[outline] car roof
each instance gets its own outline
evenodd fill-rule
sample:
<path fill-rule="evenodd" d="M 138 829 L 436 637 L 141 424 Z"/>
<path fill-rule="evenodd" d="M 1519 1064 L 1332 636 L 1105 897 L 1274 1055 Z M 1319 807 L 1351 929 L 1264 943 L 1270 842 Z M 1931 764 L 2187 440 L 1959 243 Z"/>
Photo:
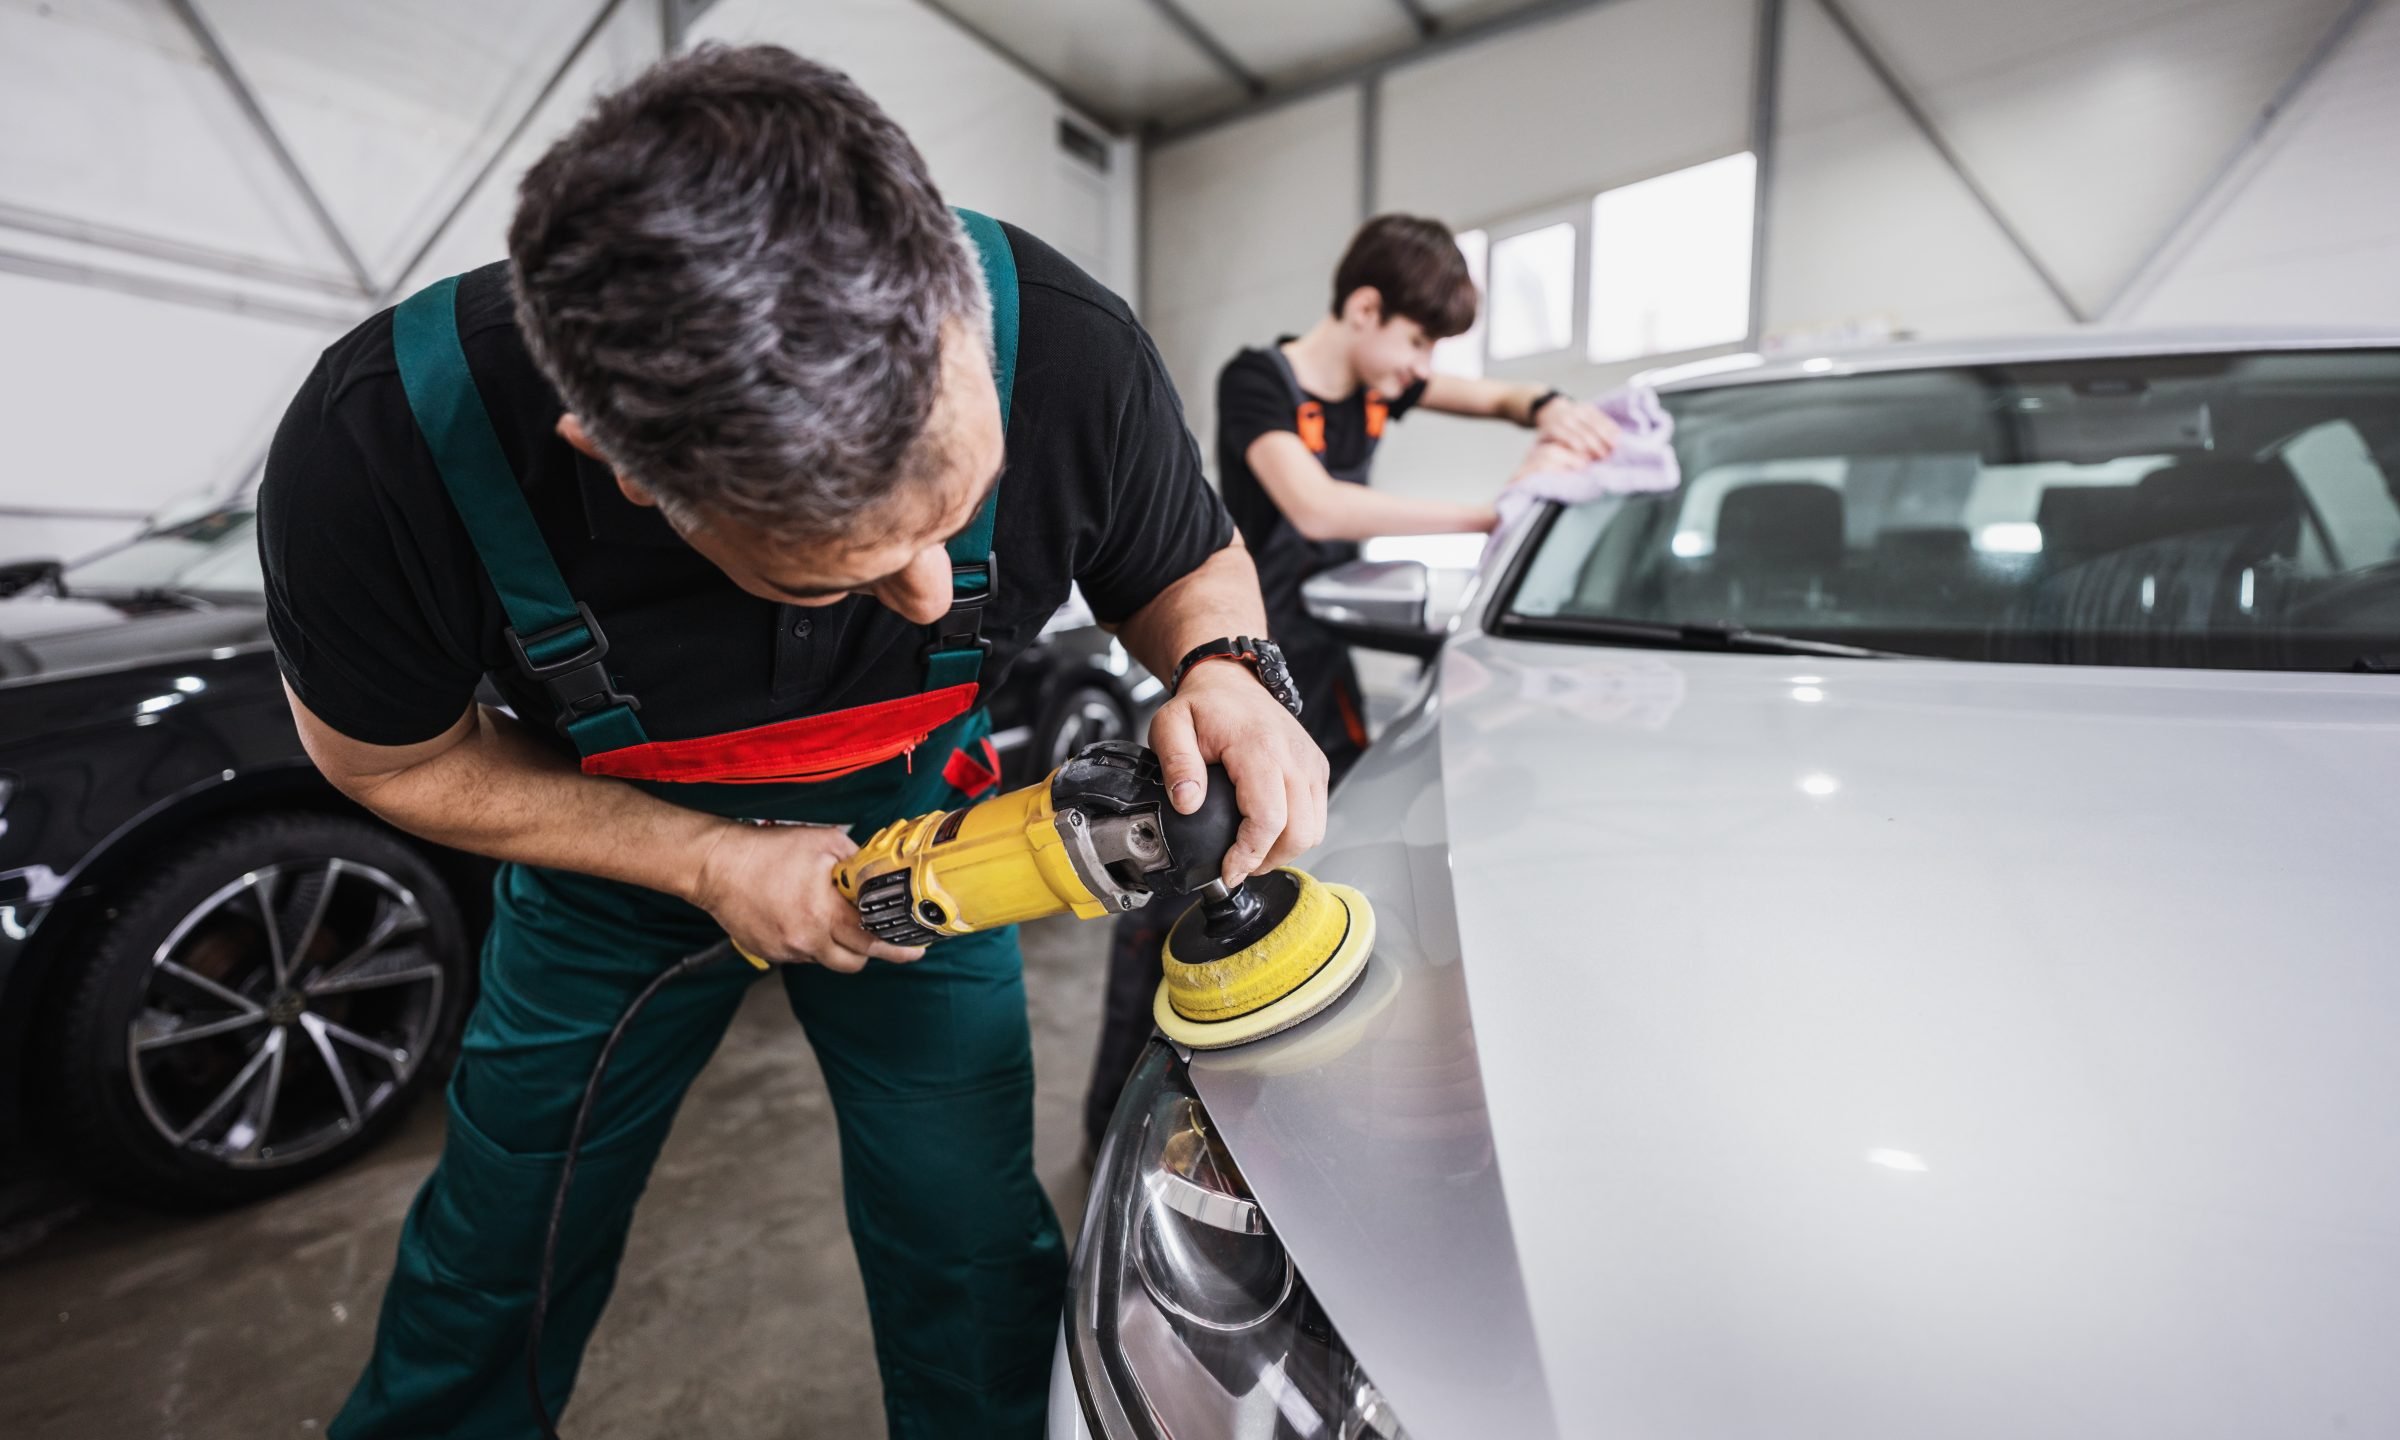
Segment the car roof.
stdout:
<path fill-rule="evenodd" d="M 1664 393 L 1862 373 L 2065 360 L 2256 351 L 2400 348 L 2400 329 L 2371 327 L 2214 327 L 2186 329 L 2091 329 L 2058 333 L 1957 340 L 1906 341 L 1854 348 L 1796 349 L 1772 356 L 1741 352 L 1644 372 L 1636 380 Z"/>

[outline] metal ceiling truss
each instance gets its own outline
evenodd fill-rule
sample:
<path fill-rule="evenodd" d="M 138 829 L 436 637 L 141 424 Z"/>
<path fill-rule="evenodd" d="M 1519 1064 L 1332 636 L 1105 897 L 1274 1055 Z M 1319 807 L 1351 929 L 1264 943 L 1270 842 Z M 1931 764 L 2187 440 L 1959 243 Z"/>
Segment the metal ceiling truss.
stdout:
<path fill-rule="evenodd" d="M 1749 308 L 1746 343 L 1754 351 L 1763 341 L 1765 326 L 1765 280 L 1780 114 L 1780 88 L 1785 0 L 1758 0 L 1753 59 L 1753 82 L 1749 140 L 1754 164 L 1753 230 L 1750 263 Z"/>
<path fill-rule="evenodd" d="M 715 0 L 657 0 L 660 14 L 662 53 L 667 56 L 679 55 L 686 49 L 691 26 L 713 4 Z"/>
<path fill-rule="evenodd" d="M 374 282 L 361 258 L 263 108 L 256 95 L 192 0 L 165 0 L 199 45 L 209 65 L 215 69 L 236 103 L 356 282 L 357 293 L 362 296 L 374 293 Z"/>
<path fill-rule="evenodd" d="M 1250 69 L 1176 0 L 1149 0 L 1150 7 L 1223 73 L 1253 97 L 1265 94 L 1267 87 L 1263 79 Z"/>
<path fill-rule="evenodd" d="M 236 278 L 258 280 L 348 299 L 358 298 L 359 291 L 351 278 L 126 228 L 91 221 L 0 200 L 0 228 L 153 261 L 162 261 L 191 269 L 206 270 Z"/>
<path fill-rule="evenodd" d="M 347 305 L 314 306 L 301 299 L 159 271 L 114 266 L 56 254 L 0 248 L 0 271 L 317 329 L 348 327 L 370 307 L 386 305 L 446 235 L 625 1 L 600 0 L 589 22 L 448 208 L 386 284 L 374 278 L 193 0 L 164 0 L 193 38 L 349 273 L 343 276 L 0 201 L 0 229 L 241 281 L 261 282 L 285 291 L 315 293 Z M 662 25 L 686 27 L 714 0 L 661 0 Z"/>
<path fill-rule="evenodd" d="M 387 304 L 397 297 L 398 290 L 420 266 L 517 143 L 564 80 L 615 15 L 625 0 L 601 0 L 591 19 L 502 138 L 494 145 L 469 182 L 459 191 L 451 206 L 378 295 L 378 305 Z M 695 16 L 702 6 L 689 7 Z"/>
<path fill-rule="evenodd" d="M 1125 119 L 1107 106 L 1098 103 L 1040 67 L 943 0 L 915 0 L 918 5 L 935 15 L 978 43 L 991 54 L 1062 100 L 1096 128 L 1103 130 L 1112 138 L 1121 138 L 1129 130 Z"/>
<path fill-rule="evenodd" d="M 2213 206 L 2289 108 L 2359 28 L 2379 0 L 2352 0 L 2260 111 L 2243 134 L 2102 305 L 2098 318 L 2108 322 L 2120 321 L 2131 304 L 2148 293 L 2162 276 L 2171 258 L 2203 213 Z"/>
<path fill-rule="evenodd" d="M 1289 86 L 1270 85 L 1251 99 L 1173 125 L 1151 125 L 1144 134 L 1151 144 L 1173 143 L 1282 107 L 1385 76 L 1395 70 L 1522 29 L 1528 28 L 1611 3 L 1615 0 L 1538 0 L 1469 25 L 1439 28 L 1427 38 L 1390 54 L 1333 70 Z"/>
<path fill-rule="evenodd" d="M 1431 38 L 1443 27 L 1440 18 L 1427 9 L 1422 0 L 1393 0 L 1397 7 L 1405 14 L 1417 31 L 1421 40 Z"/>
<path fill-rule="evenodd" d="M 2090 319 L 2062 282 L 2044 262 L 1970 170 L 1911 91 L 1854 22 L 1840 0 L 1817 0 L 1818 4 L 1895 103 L 2071 320 L 2083 324 Z"/>

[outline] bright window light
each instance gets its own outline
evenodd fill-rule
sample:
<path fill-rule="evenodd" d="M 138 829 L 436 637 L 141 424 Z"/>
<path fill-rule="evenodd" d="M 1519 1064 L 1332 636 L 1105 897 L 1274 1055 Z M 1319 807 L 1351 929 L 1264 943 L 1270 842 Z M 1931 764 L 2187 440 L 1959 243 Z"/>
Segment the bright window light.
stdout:
<path fill-rule="evenodd" d="M 1478 379 L 1484 374 L 1484 345 L 1486 305 L 1479 304 L 1475 322 L 1467 331 L 1436 343 L 1432 357 L 1432 367 L 1435 373 Z M 1480 295 L 1488 295 L 1488 271 L 1489 243 L 1488 232 L 1478 229 L 1457 234 L 1455 238 Z"/>
<path fill-rule="evenodd" d="M 1596 363 L 1616 362 L 1742 341 L 1748 334 L 1755 175 L 1755 158 L 1747 152 L 1601 193 L 1593 202 L 1588 358 Z"/>
<path fill-rule="evenodd" d="M 1489 355 L 1492 360 L 1505 360 L 1563 350 L 1572 345 L 1576 228 L 1572 222 L 1562 222 L 1504 238 L 1490 246 Z"/>
<path fill-rule="evenodd" d="M 1983 525 L 1976 531 L 1972 542 L 1975 549 L 1989 553 L 2038 554 L 2043 550 L 2043 536 L 2039 524 L 2030 522 L 2002 522 Z"/>

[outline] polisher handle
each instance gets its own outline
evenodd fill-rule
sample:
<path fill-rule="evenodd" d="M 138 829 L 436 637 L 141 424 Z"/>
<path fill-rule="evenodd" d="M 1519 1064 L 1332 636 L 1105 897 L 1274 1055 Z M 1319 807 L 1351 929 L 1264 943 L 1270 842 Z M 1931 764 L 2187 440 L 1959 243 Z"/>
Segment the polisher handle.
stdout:
<path fill-rule="evenodd" d="M 1162 883 L 1156 894 L 1171 899 L 1191 894 L 1219 877 L 1224 858 L 1234 844 L 1243 816 L 1238 809 L 1234 786 L 1222 764 L 1208 765 L 1205 795 L 1199 807 L 1189 815 L 1177 813 L 1170 804 L 1160 807 L 1161 827 L 1175 866 L 1164 873 L 1153 872 Z"/>

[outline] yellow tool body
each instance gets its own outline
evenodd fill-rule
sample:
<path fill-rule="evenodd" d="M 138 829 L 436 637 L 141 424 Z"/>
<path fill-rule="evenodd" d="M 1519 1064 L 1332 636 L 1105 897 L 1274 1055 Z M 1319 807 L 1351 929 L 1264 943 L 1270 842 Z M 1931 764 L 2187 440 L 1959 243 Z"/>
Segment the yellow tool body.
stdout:
<path fill-rule="evenodd" d="M 958 810 L 937 812 L 887 825 L 835 869 L 836 886 L 855 903 L 889 875 L 906 874 L 909 917 L 923 929 L 945 936 L 963 935 L 1063 913 L 1091 919 L 1111 911 L 1079 875 L 1067 848 L 1047 776 L 1043 782 Z"/>
<path fill-rule="evenodd" d="M 1363 975 L 1374 939 L 1374 912 L 1361 893 L 1287 867 L 1227 888 L 1217 876 L 1241 824 L 1229 776 L 1212 765 L 1202 805 L 1188 816 L 1169 807 L 1156 757 L 1138 744 L 1102 741 L 1073 757 L 1040 782 L 964 808 L 931 813 L 887 826 L 834 868 L 836 887 L 859 907 L 861 924 L 878 939 L 910 947 L 1068 912 L 1085 919 L 1132 910 L 1158 897 L 1199 899 L 1169 933 L 1153 1015 L 1167 1036 L 1195 1050 L 1245 1043 L 1300 1023 L 1333 1003 Z"/>

